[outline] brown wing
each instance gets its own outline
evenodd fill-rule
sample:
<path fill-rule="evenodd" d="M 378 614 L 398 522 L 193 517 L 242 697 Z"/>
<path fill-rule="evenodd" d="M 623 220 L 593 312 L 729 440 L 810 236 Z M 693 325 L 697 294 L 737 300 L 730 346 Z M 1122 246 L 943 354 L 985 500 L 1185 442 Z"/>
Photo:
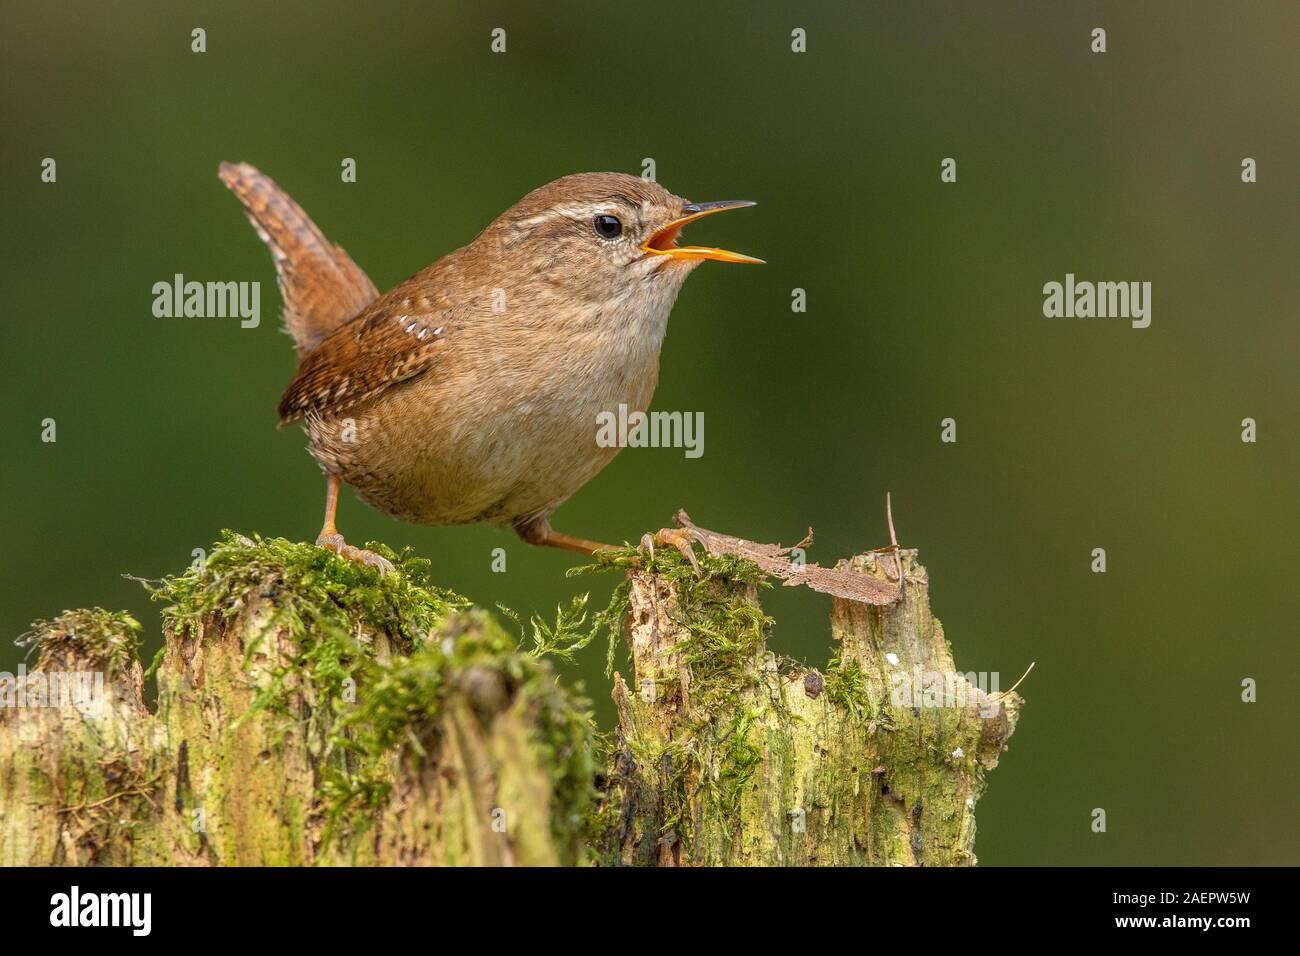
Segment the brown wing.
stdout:
<path fill-rule="evenodd" d="M 300 358 L 314 350 L 325 338 L 377 299 L 378 289 L 342 248 L 329 242 L 298 204 L 271 179 L 249 164 L 221 163 L 218 177 L 241 201 L 252 224 L 271 251 L 284 304 L 284 323 L 294 341 Z"/>
<path fill-rule="evenodd" d="M 399 296 L 390 301 L 389 296 L 321 341 L 319 346 L 302 360 L 279 405 L 280 424 L 284 425 L 309 414 L 328 415 L 373 396 L 389 386 L 412 377 L 427 369 L 440 349 L 451 326 L 451 309 L 427 309 L 418 314 L 400 310 L 405 301 Z"/>

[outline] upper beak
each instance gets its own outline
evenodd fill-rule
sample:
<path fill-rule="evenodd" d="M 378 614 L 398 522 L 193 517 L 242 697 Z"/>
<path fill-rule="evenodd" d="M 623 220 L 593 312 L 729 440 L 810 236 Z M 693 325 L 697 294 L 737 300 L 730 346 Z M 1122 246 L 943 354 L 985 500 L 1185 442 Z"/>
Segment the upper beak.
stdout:
<path fill-rule="evenodd" d="M 641 249 L 648 253 L 667 255 L 679 259 L 708 259 L 726 262 L 763 264 L 764 260 L 718 248 L 695 246 L 676 246 L 675 242 L 679 232 L 688 223 L 720 211 L 757 205 L 753 201 L 739 200 L 690 203 L 683 208 L 682 215 L 656 231 L 642 244 Z"/>

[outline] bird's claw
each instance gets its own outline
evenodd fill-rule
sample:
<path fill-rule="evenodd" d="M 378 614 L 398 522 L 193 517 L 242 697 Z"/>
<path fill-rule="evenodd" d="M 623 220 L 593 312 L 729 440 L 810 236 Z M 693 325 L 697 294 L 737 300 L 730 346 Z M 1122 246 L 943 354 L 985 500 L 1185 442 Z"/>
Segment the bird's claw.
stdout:
<path fill-rule="evenodd" d="M 334 552 L 342 557 L 377 569 L 382 577 L 388 573 L 395 570 L 395 566 L 388 560 L 382 556 L 370 550 L 355 547 L 346 543 L 342 535 L 338 533 L 323 533 L 316 539 L 316 545 Z"/>
<path fill-rule="evenodd" d="M 673 545 L 689 561 L 697 576 L 701 576 L 702 572 L 693 545 L 693 537 L 684 529 L 665 528 L 653 533 L 647 533 L 642 536 L 640 545 L 641 549 L 647 552 L 649 559 L 653 562 L 655 545 Z"/>
<path fill-rule="evenodd" d="M 338 533 L 326 533 L 322 532 L 315 541 L 316 546 L 339 553 L 345 545 L 345 541 L 342 535 Z"/>

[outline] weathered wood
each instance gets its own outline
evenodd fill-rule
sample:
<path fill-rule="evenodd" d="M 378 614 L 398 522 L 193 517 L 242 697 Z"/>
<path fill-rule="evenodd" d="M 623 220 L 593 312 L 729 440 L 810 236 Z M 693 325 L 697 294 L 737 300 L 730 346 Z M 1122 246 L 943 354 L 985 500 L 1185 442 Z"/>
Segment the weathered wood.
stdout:
<path fill-rule="evenodd" d="M 973 865 L 974 805 L 1014 728 L 1022 701 L 1017 694 L 987 694 L 956 671 L 940 622 L 930 613 L 927 576 L 911 551 L 900 552 L 906 588 L 898 588 L 899 552 L 860 555 L 816 576 L 789 565 L 789 551 L 699 529 L 681 514 L 678 521 L 715 554 L 765 558 L 765 570 L 792 584 L 817 578 L 816 590 L 835 590 L 830 630 L 838 645 L 826 674 L 776 659 L 765 647 L 766 619 L 758 608 L 758 578 L 730 579 L 723 564 L 704 562 L 702 579 L 674 554 L 661 567 L 632 571 L 627 621 L 633 660 L 632 685 L 616 675 L 613 693 L 620 720 L 604 806 L 606 858 L 632 864 L 685 865 Z"/>
<path fill-rule="evenodd" d="M 28 638 L 40 651 L 33 671 L 0 690 L 0 865 L 339 865 L 515 865 L 636 864 L 945 865 L 973 863 L 974 804 L 1015 725 L 1021 701 L 1015 694 L 989 696 L 957 674 L 939 622 L 930 614 L 925 571 L 903 551 L 904 588 L 899 588 L 897 554 L 864 555 L 812 576 L 782 550 L 690 526 L 703 548 L 693 563 L 668 546 L 650 558 L 630 548 L 602 561 L 627 573 L 613 601 L 615 635 L 632 653 L 631 683 L 612 678 L 619 723 L 607 754 L 593 732 L 588 703 L 562 687 L 547 662 L 520 648 L 492 617 L 427 584 L 419 561 L 387 552 L 399 570 L 385 577 L 310 545 L 227 535 L 203 566 L 150 586 L 166 606 L 156 708 L 145 707 L 135 620 L 101 610 L 71 612 L 36 626 Z M 767 620 L 757 601 L 768 576 L 832 587 L 831 633 L 839 645 L 825 673 L 777 660 L 765 647 Z M 52 678 L 76 673 L 103 680 L 97 707 L 37 700 Z M 574 610 L 550 635 L 562 655 L 587 641 L 573 632 L 584 618 Z M 922 678 L 916 702 L 899 703 L 897 679 L 916 668 Z M 935 698 L 935 686 L 961 699 Z"/>
<path fill-rule="evenodd" d="M 134 621 L 98 610 L 69 613 L 32 631 L 41 656 L 23 685 L 43 687 L 50 675 L 85 672 L 103 675 L 105 690 L 96 707 L 22 706 L 0 708 L 0 865 L 302 865 L 358 862 L 384 864 L 573 864 L 587 858 L 582 838 L 594 773 L 587 706 L 557 685 L 549 665 L 521 652 L 493 619 L 429 592 L 414 596 L 396 578 L 385 580 L 312 546 L 234 539 L 213 551 L 206 568 L 164 584 L 163 593 L 190 603 L 169 609 L 154 713 L 142 704 L 142 669 L 135 655 Z M 324 607 L 342 587 L 363 596 L 349 607 Z"/>

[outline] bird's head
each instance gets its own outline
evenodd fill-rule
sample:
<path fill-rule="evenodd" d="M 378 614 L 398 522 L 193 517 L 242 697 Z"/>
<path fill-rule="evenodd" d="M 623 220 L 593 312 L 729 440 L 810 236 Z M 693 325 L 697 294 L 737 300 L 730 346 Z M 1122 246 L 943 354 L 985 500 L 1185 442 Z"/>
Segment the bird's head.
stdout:
<path fill-rule="evenodd" d="M 760 263 L 764 260 L 718 248 L 680 244 L 680 233 L 687 224 L 716 212 L 755 205 L 747 200 L 691 203 L 656 184 L 631 175 L 614 173 L 584 173 L 567 176 L 532 191 L 493 222 L 480 238 L 499 242 L 504 255 L 546 282 L 561 283 L 578 295 L 589 298 L 621 297 L 649 289 L 676 291 L 687 275 L 704 260 L 738 263 Z"/>

